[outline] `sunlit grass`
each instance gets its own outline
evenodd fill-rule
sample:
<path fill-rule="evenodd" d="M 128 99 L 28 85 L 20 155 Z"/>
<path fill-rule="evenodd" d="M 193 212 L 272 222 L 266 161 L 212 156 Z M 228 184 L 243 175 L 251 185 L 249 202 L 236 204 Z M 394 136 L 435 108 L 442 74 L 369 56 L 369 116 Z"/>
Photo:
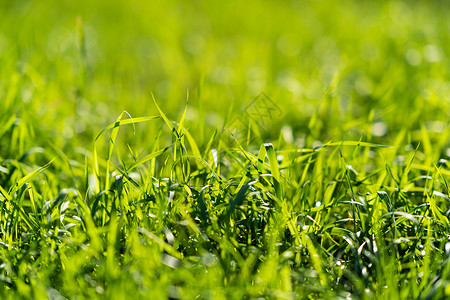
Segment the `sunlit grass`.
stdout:
<path fill-rule="evenodd" d="M 245 299 L 359 298 L 364 299 L 442 299 L 450 296 L 449 187 L 450 128 L 448 6 L 445 1 L 385 2 L 366 1 L 244 2 L 113 1 L 43 2 L 20 1 L 0 4 L 0 292 L 1 298 L 58 298 Z"/>

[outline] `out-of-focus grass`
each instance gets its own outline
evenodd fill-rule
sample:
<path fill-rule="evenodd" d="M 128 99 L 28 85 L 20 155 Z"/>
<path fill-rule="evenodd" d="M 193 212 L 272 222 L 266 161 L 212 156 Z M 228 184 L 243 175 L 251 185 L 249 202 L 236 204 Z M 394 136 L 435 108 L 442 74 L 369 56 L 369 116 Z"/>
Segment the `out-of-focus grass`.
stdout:
<path fill-rule="evenodd" d="M 142 2 L 138 1 L 65 1 L 51 2 L 16 1 L 2 4 L 1 36 L 2 94 L 4 99 L 12 87 L 16 86 L 17 92 L 10 96 L 14 102 L 14 112 L 26 105 L 28 113 L 54 121 L 35 126 L 40 128 L 51 127 L 57 123 L 64 133 L 52 136 L 59 145 L 72 138 L 85 137 L 90 141 L 97 123 L 106 124 L 117 111 L 127 110 L 133 116 L 155 113 L 149 93 L 154 94 L 171 118 L 176 118 L 184 107 L 186 91 L 190 90 L 190 105 L 187 117 L 191 122 L 193 134 L 204 133 L 197 138 L 205 145 L 211 133 L 202 129 L 214 129 L 220 125 L 231 105 L 236 114 L 243 104 L 264 91 L 281 105 L 286 115 L 283 121 L 277 121 L 270 135 L 276 138 L 281 125 L 291 125 L 296 135 L 307 135 L 314 139 L 349 138 L 372 137 L 372 125 L 379 129 L 387 127 L 390 138 L 402 129 L 420 130 L 420 121 L 435 131 L 444 126 L 433 121 L 446 122 L 448 107 L 448 22 L 446 17 L 450 8 L 443 2 L 418 1 L 406 4 L 402 2 L 348 1 L 337 3 L 326 1 L 287 2 L 231 1 L 214 3 L 165 1 Z M 307 129 L 311 116 L 317 114 L 319 119 Z"/>
<path fill-rule="evenodd" d="M 0 269 L 1 295 L 12 297 L 122 298 L 128 296 L 162 298 L 320 298 L 329 297 L 440 298 L 450 295 L 449 275 L 448 162 L 450 154 L 449 5 L 444 1 L 209 1 L 0 1 Z M 255 102 L 264 98 L 273 115 L 259 115 Z"/>

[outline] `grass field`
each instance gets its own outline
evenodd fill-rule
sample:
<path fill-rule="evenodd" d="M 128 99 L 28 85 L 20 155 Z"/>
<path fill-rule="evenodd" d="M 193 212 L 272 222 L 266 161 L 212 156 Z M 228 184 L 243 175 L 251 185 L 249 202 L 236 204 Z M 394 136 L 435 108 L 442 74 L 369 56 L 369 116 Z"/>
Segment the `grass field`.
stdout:
<path fill-rule="evenodd" d="M 450 297 L 450 207 L 449 203 L 450 159 L 450 4 L 446 1 L 264 1 L 175 1 L 99 0 L 67 1 L 0 1 L 0 299 L 444 299 Z"/>

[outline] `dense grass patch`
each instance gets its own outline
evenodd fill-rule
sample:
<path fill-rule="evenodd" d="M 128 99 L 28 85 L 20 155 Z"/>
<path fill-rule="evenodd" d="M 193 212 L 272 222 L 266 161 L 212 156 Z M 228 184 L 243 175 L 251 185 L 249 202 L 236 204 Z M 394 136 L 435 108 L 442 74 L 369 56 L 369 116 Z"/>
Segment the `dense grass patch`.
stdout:
<path fill-rule="evenodd" d="M 0 294 L 2 298 L 69 299 L 113 298 L 190 299 L 298 299 L 337 298 L 442 299 L 450 296 L 450 245 L 449 200 L 450 158 L 449 7 L 445 1 L 348 1 L 224 1 L 150 1 L 123 1 L 13 1 L 0 3 Z"/>

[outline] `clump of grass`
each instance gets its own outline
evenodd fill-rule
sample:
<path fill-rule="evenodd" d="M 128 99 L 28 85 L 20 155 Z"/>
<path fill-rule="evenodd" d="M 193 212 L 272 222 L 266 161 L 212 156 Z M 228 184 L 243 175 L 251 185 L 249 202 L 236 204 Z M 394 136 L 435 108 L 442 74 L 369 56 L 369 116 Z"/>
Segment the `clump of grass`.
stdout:
<path fill-rule="evenodd" d="M 256 153 L 246 151 L 236 140 L 236 147 L 221 146 L 213 141 L 209 150 L 202 153 L 183 125 L 184 116 L 177 126 L 160 111 L 160 116 L 122 119 L 122 115 L 99 134 L 91 156 L 87 155 L 85 165 L 74 165 L 60 156 L 43 167 L 35 168 L 19 161 L 5 163 L 2 181 L 2 283 L 4 295 L 30 296 L 124 297 L 130 294 L 178 298 L 208 297 L 218 298 L 267 297 L 271 298 L 340 297 L 349 294 L 359 298 L 388 297 L 444 297 L 446 290 L 449 224 L 446 210 L 448 170 L 444 161 L 437 165 L 425 165 L 420 160 L 420 148 L 410 152 L 405 164 L 388 164 L 363 155 L 369 151 L 388 157 L 399 149 L 365 142 L 334 142 L 310 149 L 276 149 L 273 144 L 263 144 Z M 163 119 L 173 136 L 173 142 L 147 154 L 125 156 L 116 148 L 118 132 L 122 126 L 143 122 L 158 122 Z M 62 171 L 72 175 L 77 187 L 59 190 L 52 182 Z M 100 155 L 100 137 L 106 135 L 106 156 Z"/>

